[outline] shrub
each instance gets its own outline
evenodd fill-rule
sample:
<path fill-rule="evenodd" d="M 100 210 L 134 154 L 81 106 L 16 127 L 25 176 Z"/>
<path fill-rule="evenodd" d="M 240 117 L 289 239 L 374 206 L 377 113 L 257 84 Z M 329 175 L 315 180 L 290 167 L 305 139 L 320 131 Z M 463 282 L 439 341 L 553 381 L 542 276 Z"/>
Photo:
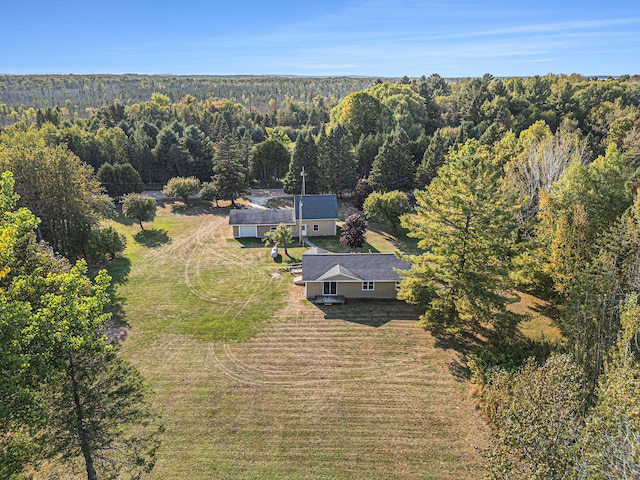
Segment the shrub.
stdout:
<path fill-rule="evenodd" d="M 119 254 L 123 252 L 126 246 L 126 240 L 125 236 L 120 234 L 112 227 L 106 227 L 92 232 L 87 244 L 87 253 L 90 259 L 96 263 L 115 258 Z"/>

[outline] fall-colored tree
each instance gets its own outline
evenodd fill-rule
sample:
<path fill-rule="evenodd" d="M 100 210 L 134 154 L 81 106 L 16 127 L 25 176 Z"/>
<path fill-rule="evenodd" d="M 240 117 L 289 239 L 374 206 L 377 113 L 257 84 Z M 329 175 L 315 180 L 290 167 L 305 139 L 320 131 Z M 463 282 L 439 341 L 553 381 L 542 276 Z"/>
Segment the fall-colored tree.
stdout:
<path fill-rule="evenodd" d="M 366 231 L 368 227 L 368 223 L 365 216 L 361 214 L 352 214 L 346 218 L 342 227 L 342 231 L 339 239 L 340 243 L 349 246 L 349 247 L 353 253 L 358 249 L 362 248 L 366 242 Z"/>

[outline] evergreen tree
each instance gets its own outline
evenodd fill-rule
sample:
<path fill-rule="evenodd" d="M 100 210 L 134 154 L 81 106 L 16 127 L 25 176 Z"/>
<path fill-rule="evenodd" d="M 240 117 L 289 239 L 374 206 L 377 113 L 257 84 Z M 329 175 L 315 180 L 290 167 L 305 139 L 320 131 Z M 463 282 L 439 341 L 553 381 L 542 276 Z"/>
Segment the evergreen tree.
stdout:
<path fill-rule="evenodd" d="M 409 191 L 413 188 L 415 171 L 415 166 L 410 151 L 409 144 L 409 140 L 405 132 L 401 128 L 386 139 L 374 161 L 370 175 L 369 180 L 375 190 L 384 192 L 396 190 L 401 191 Z"/>
<path fill-rule="evenodd" d="M 171 128 L 167 127 L 162 130 L 158 135 L 158 140 L 153 152 L 155 161 L 154 164 L 154 180 L 163 184 L 167 182 L 169 178 L 180 175 L 185 171 L 189 156 L 180 143 L 177 135 Z"/>
<path fill-rule="evenodd" d="M 319 157 L 318 158 L 318 168 L 320 173 L 319 191 L 334 193 L 340 195 L 346 192 L 353 191 L 357 178 L 356 163 L 352 148 L 350 136 L 346 128 L 339 124 L 327 133 L 322 131 L 319 137 L 318 142 Z"/>
<path fill-rule="evenodd" d="M 369 182 L 366 178 L 359 178 L 356 184 L 355 190 L 354 205 L 357 209 L 362 210 L 364 204 L 366 200 L 373 191 L 373 188 Z"/>
<path fill-rule="evenodd" d="M 245 169 L 246 173 L 246 182 L 249 183 L 250 182 L 251 160 L 251 156 L 253 145 L 253 141 L 251 136 L 248 130 L 246 130 L 243 135 L 240 142 L 239 149 L 239 157 Z"/>
<path fill-rule="evenodd" d="M 202 181 L 207 180 L 212 175 L 212 170 L 213 144 L 203 131 L 194 125 L 189 125 L 185 130 L 184 135 L 180 140 L 181 144 L 185 151 L 189 153 L 189 158 L 191 161 L 187 166 L 184 173 L 185 176 L 194 176 Z"/>
<path fill-rule="evenodd" d="M 142 474 L 150 472 L 154 466 L 156 451 L 160 444 L 159 437 L 163 430 L 144 395 L 148 394 L 139 371 L 117 356 L 117 350 L 106 346 L 92 352 L 85 349 L 67 354 L 66 363 L 58 382 L 47 389 L 48 412 L 46 428 L 36 436 L 44 445 L 43 457 L 50 458 L 62 457 L 69 460 L 71 467 L 78 458 L 83 458 L 88 480 L 107 478 L 121 478 L 122 473 L 131 478 L 139 478 Z"/>
<path fill-rule="evenodd" d="M 224 117 L 221 113 L 217 112 L 213 114 L 212 128 L 209 136 L 215 145 L 216 144 L 221 141 L 227 136 L 231 134 L 229 126 Z"/>
<path fill-rule="evenodd" d="M 110 197 L 116 199 L 128 193 L 137 193 L 142 192 L 143 186 L 141 178 L 138 172 L 129 163 L 123 164 L 113 165 L 106 163 L 101 166 L 96 175 L 97 178 Z"/>
<path fill-rule="evenodd" d="M 282 179 L 291 161 L 291 153 L 286 145 L 276 137 L 272 137 L 255 146 L 251 160 L 253 177 L 264 183 L 275 182 Z"/>
<path fill-rule="evenodd" d="M 301 171 L 304 166 L 305 178 L 305 190 L 306 194 L 311 194 L 318 193 L 317 184 L 318 154 L 318 149 L 313 137 L 308 130 L 298 136 L 289 167 L 288 171 L 283 181 L 283 188 L 286 194 L 301 194 L 302 188 L 302 182 Z"/>
<path fill-rule="evenodd" d="M 229 135 L 221 139 L 216 146 L 213 161 L 213 169 L 212 184 L 214 189 L 217 193 L 219 199 L 225 199 L 230 200 L 233 206 L 235 206 L 235 199 L 250 192 L 250 187 L 246 180 L 246 173 L 238 147 L 238 142 L 233 136 Z"/>
<path fill-rule="evenodd" d="M 439 169 L 443 164 L 450 147 L 454 145 L 455 138 L 450 128 L 436 130 L 425 151 L 422 161 L 417 169 L 416 176 L 416 184 L 418 188 L 426 188 L 432 180 L 436 176 Z"/>
<path fill-rule="evenodd" d="M 410 230 L 408 235 L 419 239 L 418 246 L 426 252 L 406 259 L 413 264 L 411 270 L 404 274 L 399 297 L 425 309 L 422 319 L 428 325 L 456 326 L 464 321 L 498 321 L 506 311 L 506 300 L 500 293 L 506 283 L 510 256 L 515 238 L 514 199 L 503 193 L 501 171 L 494 164 L 492 159 L 476 140 L 471 140 L 450 156 L 426 191 L 416 191 L 417 217 L 403 217 L 402 225 Z"/>
<path fill-rule="evenodd" d="M 374 135 L 370 135 L 362 136 L 356 145 L 354 154 L 356 158 L 358 173 L 363 179 L 370 175 L 371 169 L 375 159 L 378 154 L 380 148 L 384 142 L 384 135 L 380 134 L 376 134 Z"/>

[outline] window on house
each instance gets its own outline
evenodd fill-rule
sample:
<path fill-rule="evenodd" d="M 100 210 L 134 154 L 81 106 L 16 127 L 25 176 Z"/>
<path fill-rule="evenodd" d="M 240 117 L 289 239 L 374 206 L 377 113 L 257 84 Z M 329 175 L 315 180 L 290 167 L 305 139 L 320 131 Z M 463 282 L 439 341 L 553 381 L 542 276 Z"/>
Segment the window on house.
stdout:
<path fill-rule="evenodd" d="M 337 282 L 323 282 L 323 294 L 326 295 L 336 295 L 337 293 Z"/>
<path fill-rule="evenodd" d="M 374 282 L 372 281 L 366 281 L 362 283 L 362 290 L 374 290 Z"/>
<path fill-rule="evenodd" d="M 313 231 L 319 231 L 319 226 L 318 224 L 314 224 L 313 227 Z"/>
<path fill-rule="evenodd" d="M 396 292 L 397 291 L 401 290 L 400 289 L 400 282 L 396 282 L 395 285 Z"/>
<path fill-rule="evenodd" d="M 276 227 L 275 226 L 271 226 L 270 229 L 271 232 L 275 232 L 276 231 Z"/>

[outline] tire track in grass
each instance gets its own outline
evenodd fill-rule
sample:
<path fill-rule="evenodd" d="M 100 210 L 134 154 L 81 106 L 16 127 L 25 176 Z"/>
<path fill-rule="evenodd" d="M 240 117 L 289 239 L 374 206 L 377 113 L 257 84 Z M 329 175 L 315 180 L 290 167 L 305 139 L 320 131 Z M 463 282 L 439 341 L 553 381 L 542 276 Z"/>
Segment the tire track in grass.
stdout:
<path fill-rule="evenodd" d="M 310 333 L 308 327 L 291 329 L 286 323 L 279 324 L 267 332 L 259 334 L 259 338 L 245 346 L 232 347 L 228 344 L 221 346 L 209 345 L 209 353 L 212 364 L 230 379 L 249 385 L 274 385 L 289 386 L 331 383 L 341 383 L 364 382 L 393 377 L 398 378 L 413 375 L 416 371 L 404 368 L 406 359 L 402 357 L 387 359 L 383 362 L 365 357 L 358 358 L 357 351 L 348 347 L 346 352 L 332 350 L 331 347 L 353 339 L 348 327 L 334 321 L 323 320 L 331 323 L 331 327 Z M 291 357 L 307 356 L 306 360 L 300 363 L 297 369 L 290 369 L 285 362 Z M 325 372 L 334 366 L 340 367 L 342 378 L 327 377 Z M 284 360 L 275 364 L 268 361 L 251 362 L 252 358 L 257 355 L 266 358 L 278 358 Z"/>
<path fill-rule="evenodd" d="M 182 276 L 187 292 L 203 301 L 216 303 L 222 308 L 214 313 L 218 316 L 238 319 L 246 310 L 249 305 L 268 297 L 271 293 L 271 278 L 265 270 L 251 261 L 238 249 L 222 248 L 220 243 L 225 241 L 226 217 L 217 217 L 213 220 L 204 220 L 197 228 L 176 236 L 171 243 L 160 249 L 152 250 L 146 254 L 151 264 L 181 265 Z M 212 282 L 208 282 L 203 275 L 203 269 L 214 278 L 233 278 L 234 272 L 242 272 L 237 283 L 233 298 L 219 298 Z"/>

